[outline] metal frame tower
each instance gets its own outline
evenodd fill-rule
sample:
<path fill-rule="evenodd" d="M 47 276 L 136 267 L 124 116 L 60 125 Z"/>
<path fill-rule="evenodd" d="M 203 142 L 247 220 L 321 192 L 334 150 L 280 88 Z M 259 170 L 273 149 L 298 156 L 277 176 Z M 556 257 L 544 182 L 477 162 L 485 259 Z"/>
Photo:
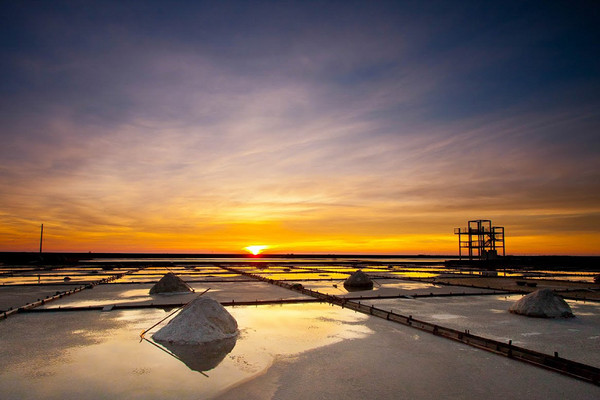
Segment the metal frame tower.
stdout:
<path fill-rule="evenodd" d="M 494 258 L 498 255 L 498 250 L 502 249 L 502 256 L 505 256 L 505 242 L 504 227 L 498 226 L 492 226 L 491 220 L 469 220 L 467 228 L 454 228 L 454 234 L 458 235 L 459 241 L 459 260 L 463 258 L 462 250 L 467 248 L 469 260 L 477 259 L 484 260 Z"/>

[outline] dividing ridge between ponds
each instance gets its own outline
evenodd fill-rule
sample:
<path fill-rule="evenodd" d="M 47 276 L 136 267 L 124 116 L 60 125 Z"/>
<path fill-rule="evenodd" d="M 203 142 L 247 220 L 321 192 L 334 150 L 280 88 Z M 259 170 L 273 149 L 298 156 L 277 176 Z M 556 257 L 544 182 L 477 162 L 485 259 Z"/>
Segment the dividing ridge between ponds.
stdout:
<path fill-rule="evenodd" d="M 301 285 L 278 281 L 228 267 L 223 268 L 265 282 L 299 292 L 332 304 L 391 321 L 442 337 L 456 341 L 484 350 L 539 367 L 553 371 L 600 386 L 600 369 L 593 366 L 562 358 L 555 351 L 554 355 L 550 355 L 513 345 L 511 340 L 507 343 L 501 342 L 472 334 L 468 330 L 462 331 L 415 319 L 411 315 L 406 316 L 372 306 L 368 306 L 355 301 L 333 295 L 325 294 L 305 288 Z"/>

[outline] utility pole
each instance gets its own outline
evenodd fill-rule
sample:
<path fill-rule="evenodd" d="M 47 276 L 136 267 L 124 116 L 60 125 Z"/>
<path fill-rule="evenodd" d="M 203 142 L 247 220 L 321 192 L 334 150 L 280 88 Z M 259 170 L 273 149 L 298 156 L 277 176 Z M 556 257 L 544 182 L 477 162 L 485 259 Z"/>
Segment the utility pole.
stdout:
<path fill-rule="evenodd" d="M 41 231 L 40 238 L 40 242 L 39 251 L 41 255 L 42 252 L 43 235 L 43 224 L 41 224 Z"/>

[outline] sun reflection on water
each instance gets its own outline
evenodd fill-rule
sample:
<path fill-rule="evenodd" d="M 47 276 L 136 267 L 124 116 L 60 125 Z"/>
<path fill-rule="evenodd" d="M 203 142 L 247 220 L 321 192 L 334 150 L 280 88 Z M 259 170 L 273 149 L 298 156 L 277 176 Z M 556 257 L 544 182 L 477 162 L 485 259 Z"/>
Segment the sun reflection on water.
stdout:
<path fill-rule="evenodd" d="M 8 398 L 37 399 L 86 398 L 92 400 L 107 398 L 131 398 L 138 393 L 145 393 L 145 398 L 208 398 L 229 387 L 262 373 L 277 359 L 289 357 L 343 340 L 363 338 L 373 333 L 365 324 L 368 316 L 323 304 L 292 304 L 283 306 L 229 307 L 228 311 L 237 319 L 240 332 L 236 345 L 217 366 L 206 372 L 207 379 L 177 359 L 144 342 L 139 343 L 139 333 L 166 315 L 164 311 L 157 309 L 144 309 L 95 313 L 36 314 L 4 321 L 3 339 L 19 345 L 15 349 L 2 353 L 4 365 L 0 382 L 0 391 Z M 11 325 L 19 324 L 22 319 L 27 319 L 28 331 L 10 329 Z M 64 327 L 47 331 L 48 322 L 59 323 Z M 56 354 L 61 354 L 60 362 L 47 362 L 57 359 Z M 147 333 L 148 338 L 160 326 Z M 28 348 L 36 348 L 36 352 L 24 351 Z M 40 343 L 40 334 L 45 339 Z"/>

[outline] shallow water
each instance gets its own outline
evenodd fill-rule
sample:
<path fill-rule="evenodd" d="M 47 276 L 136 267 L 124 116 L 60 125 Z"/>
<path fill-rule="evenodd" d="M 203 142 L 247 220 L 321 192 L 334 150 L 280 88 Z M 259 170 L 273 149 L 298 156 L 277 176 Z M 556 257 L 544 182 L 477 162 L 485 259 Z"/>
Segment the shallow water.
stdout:
<path fill-rule="evenodd" d="M 208 295 L 221 302 L 249 302 L 270 300 L 309 298 L 305 295 L 263 282 L 252 281 L 250 282 L 211 282 L 189 283 L 195 292 L 190 292 L 167 294 L 148 294 L 152 284 L 123 284 L 117 283 L 97 286 L 92 289 L 83 290 L 75 295 L 64 297 L 45 304 L 41 308 L 103 306 L 117 304 L 156 304 L 165 305 L 186 303 L 202 293 L 209 288 Z M 9 289 L 0 287 L 0 295 L 2 289 Z"/>
<path fill-rule="evenodd" d="M 508 391 L 517 377 L 512 361 L 421 333 L 417 330 L 324 304 L 306 304 L 227 308 L 238 320 L 241 333 L 233 348 L 215 368 L 203 371 L 208 377 L 147 342 L 139 343 L 139 333 L 168 314 L 160 308 L 104 312 L 89 311 L 19 314 L 0 322 L 0 391 L 2 399 L 115 398 L 165 399 L 209 398 L 250 380 L 258 382 L 278 364 L 285 377 L 278 390 L 291 388 L 280 399 L 294 394 L 308 398 L 328 393 L 330 398 L 376 398 L 368 394 L 379 388 L 395 388 L 377 398 L 397 398 L 400 392 L 411 398 L 432 398 L 431 387 L 443 387 L 437 399 L 450 390 L 458 398 L 473 390 L 482 395 L 471 398 L 490 398 L 485 389 L 502 374 L 506 374 L 501 388 Z M 592 303 L 571 303 L 578 320 L 551 322 L 525 321 L 505 311 L 514 297 L 494 296 L 376 300 L 373 304 L 422 319 L 500 340 L 512 340 L 516 344 L 549 353 L 558 350 L 561 356 L 596 365 L 600 351 L 600 309 Z M 185 302 L 210 286 L 210 295 L 221 302 L 306 298 L 297 292 L 227 273 L 245 282 L 210 282 L 222 277 L 213 266 L 188 268 L 176 265 L 172 268 L 147 268 L 121 280 L 155 282 L 170 269 L 190 280 L 197 293 L 150 297 L 148 292 L 152 284 L 129 283 L 101 285 L 49 303 L 43 307 L 101 305 L 126 302 L 167 304 Z M 339 295 L 347 294 L 342 282 L 356 267 L 337 267 L 280 265 L 263 268 L 248 264 L 244 270 L 269 276 L 271 272 L 295 278 L 308 276 L 323 280 L 301 282 L 305 287 Z M 380 278 L 372 291 L 352 292 L 350 296 L 395 295 L 485 291 L 481 289 L 442 287 L 427 283 Z M 0 299 L 24 301 L 67 286 L 0 286 Z M 373 268 L 373 274 L 412 273 L 441 274 L 444 268 L 413 267 Z M 547 376 L 548 372 L 518 363 L 524 376 Z M 344 389 L 335 382 L 362 387 L 361 397 L 351 391 L 340 397 Z M 299 370 L 295 361 L 313 353 L 319 356 Z M 523 377 L 521 387 L 511 392 L 515 398 L 529 387 L 528 379 Z M 476 375 L 483 369 L 494 370 L 481 385 Z M 312 383 L 326 376 L 332 370 L 337 371 L 316 390 Z M 87 270 L 74 268 L 69 271 L 83 278 Z M 99 272 L 111 276 L 128 270 L 121 269 Z M 567 387 L 577 386 L 580 382 L 558 376 L 567 380 Z M 464 370 L 461 383 L 455 379 L 456 373 Z M 88 278 L 101 279 L 100 275 L 90 271 Z M 339 281 L 326 280 L 331 276 L 341 276 Z M 370 349 L 379 349 L 379 356 L 373 356 Z M 46 273 L 59 276 L 67 270 Z M 287 273 L 286 267 L 302 274 Z M 547 387 L 541 379 L 537 388 Z M 306 380 L 297 382 L 299 374 Z M 465 370 L 464 361 L 471 366 Z"/>
<path fill-rule="evenodd" d="M 321 304 L 228 308 L 237 321 L 241 332 L 234 348 L 217 367 L 203 373 L 189 369 L 186 364 L 146 342 L 139 342 L 139 333 L 165 316 L 165 312 L 158 310 L 114 311 L 109 313 L 89 312 L 18 315 L 0 323 L 0 335 L 3 345 L 0 351 L 0 393 L 6 399 L 101 399 L 112 398 L 167 399 L 208 398 L 231 386 L 261 374 L 277 359 L 292 357 L 303 352 L 344 340 L 361 338 L 373 333 L 364 323 L 368 316 Z M 149 338 L 160 325 L 145 335 Z"/>
<path fill-rule="evenodd" d="M 523 295 L 489 295 L 463 297 L 371 300 L 365 300 L 364 303 L 405 315 L 411 315 L 415 318 L 461 331 L 468 330 L 474 334 L 504 342 L 512 340 L 512 344 L 552 355 L 556 351 L 562 357 L 600 367 L 600 303 L 567 300 L 577 318 L 558 318 L 554 319 L 532 318 L 509 313 L 507 309 Z"/>
<path fill-rule="evenodd" d="M 346 295 L 357 296 L 397 295 L 401 294 L 408 294 L 411 292 L 427 293 L 441 287 L 430 283 L 410 282 L 397 280 L 387 279 L 385 280 L 373 280 L 374 284 L 372 289 L 348 291 L 343 285 L 343 281 L 333 282 L 300 282 L 305 288 L 317 291 L 326 294 L 342 296 Z"/>
<path fill-rule="evenodd" d="M 178 258 L 141 258 L 137 259 L 133 258 L 114 258 L 110 259 L 106 258 L 92 259 L 85 262 L 94 263 L 106 263 L 151 262 L 194 263 L 213 263 L 217 264 L 224 263 L 260 263 L 264 262 L 287 263 L 317 263 L 348 262 L 365 263 L 372 262 L 399 263 L 437 262 L 442 263 L 446 260 L 454 260 L 458 257 L 436 257 L 432 258 L 394 257 L 360 258 L 341 257 L 324 258 L 278 257 L 274 258 L 267 255 L 262 255 L 257 257 L 208 258 L 200 257 Z"/>

